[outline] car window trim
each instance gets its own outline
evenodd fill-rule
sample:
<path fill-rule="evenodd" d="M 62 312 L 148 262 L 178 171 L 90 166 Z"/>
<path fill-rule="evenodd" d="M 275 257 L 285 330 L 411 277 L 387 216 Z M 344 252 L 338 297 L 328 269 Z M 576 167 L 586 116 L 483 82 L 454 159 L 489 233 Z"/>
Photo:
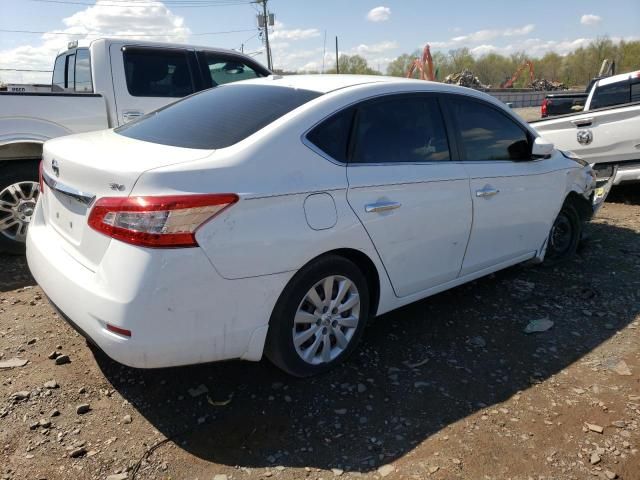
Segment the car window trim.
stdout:
<path fill-rule="evenodd" d="M 184 48 L 174 47 L 141 46 L 133 44 L 134 45 L 125 45 L 121 47 L 122 58 L 125 69 L 125 83 L 128 95 L 134 98 L 170 98 L 181 99 L 198 92 L 196 85 L 192 62 L 191 62 L 188 54 L 194 50 Z M 141 51 L 151 51 L 161 53 L 180 53 L 184 54 L 185 59 L 190 76 L 192 91 L 188 94 L 181 97 L 148 95 L 135 95 L 131 93 L 129 84 L 126 77 L 126 61 L 125 56 L 128 51 Z"/>
<path fill-rule="evenodd" d="M 456 139 L 458 158 L 457 162 L 465 164 L 498 163 L 510 162 L 515 163 L 531 162 L 539 159 L 530 158 L 525 160 L 465 160 L 466 152 L 462 139 L 458 123 L 452 110 L 451 98 L 460 98 L 483 105 L 497 112 L 518 127 L 525 135 L 529 144 L 529 148 L 532 149 L 533 135 L 525 128 L 501 109 L 495 105 L 482 99 L 473 96 L 447 92 L 443 94 L 443 102 L 449 118 L 450 118 Z"/>
<path fill-rule="evenodd" d="M 315 123 L 301 134 L 300 139 L 303 144 L 327 160 L 339 166 L 379 166 L 402 165 L 435 165 L 455 161 L 453 154 L 452 139 L 449 134 L 449 130 L 447 127 L 444 109 L 440 101 L 441 92 L 425 91 L 401 91 L 399 92 L 387 92 L 356 100 L 342 107 L 337 109 L 326 115 Z M 353 142 L 355 141 L 354 128 L 358 121 L 359 109 L 360 105 L 371 101 L 382 100 L 396 96 L 408 96 L 412 97 L 419 96 L 435 97 L 438 101 L 438 105 L 449 145 L 450 160 L 437 161 L 411 162 L 361 163 L 357 163 L 351 162 L 353 150 Z M 342 162 L 334 158 L 322 150 L 308 139 L 308 134 L 318 126 L 335 115 L 336 115 L 350 108 L 355 108 L 355 110 L 350 127 L 348 143 L 347 158 L 347 162 Z M 457 147 L 455 151 L 457 155 Z"/>

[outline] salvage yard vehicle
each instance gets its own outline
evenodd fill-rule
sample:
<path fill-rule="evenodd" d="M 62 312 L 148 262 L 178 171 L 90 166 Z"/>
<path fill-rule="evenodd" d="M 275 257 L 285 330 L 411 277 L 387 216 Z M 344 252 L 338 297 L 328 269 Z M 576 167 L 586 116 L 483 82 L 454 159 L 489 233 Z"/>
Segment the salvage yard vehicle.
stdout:
<path fill-rule="evenodd" d="M 140 368 L 167 367 L 237 358 L 258 361 L 264 353 L 276 365 L 296 377 L 321 373 L 344 361 L 360 341 L 368 319 L 523 261 L 560 261 L 576 252 L 583 222 L 592 217 L 594 175 L 587 163 L 557 150 L 497 100 L 481 92 L 443 84 L 377 76 L 333 75 L 300 76 L 248 80 L 201 92 L 116 129 L 70 136 L 46 142 L 41 169 L 42 190 L 27 237 L 27 260 L 32 273 L 52 303 L 73 326 L 117 362 Z"/>
<path fill-rule="evenodd" d="M 77 44 L 70 44 L 70 48 L 56 58 L 50 92 L 0 92 L 0 252 L 23 253 L 27 228 L 31 219 L 37 196 L 38 165 L 42 154 L 42 144 L 47 140 L 60 136 L 118 126 L 192 93 L 225 83 L 270 75 L 269 71 L 251 58 L 234 51 L 202 47 L 131 40 L 100 39 L 92 42 L 88 48 L 77 48 Z"/>
<path fill-rule="evenodd" d="M 591 164 L 600 178 L 606 179 L 613 176 L 613 186 L 625 182 L 640 182 L 640 70 L 597 80 L 586 102 L 584 112 L 559 116 L 544 120 L 529 122 L 540 134 L 560 148 L 572 151 Z"/>

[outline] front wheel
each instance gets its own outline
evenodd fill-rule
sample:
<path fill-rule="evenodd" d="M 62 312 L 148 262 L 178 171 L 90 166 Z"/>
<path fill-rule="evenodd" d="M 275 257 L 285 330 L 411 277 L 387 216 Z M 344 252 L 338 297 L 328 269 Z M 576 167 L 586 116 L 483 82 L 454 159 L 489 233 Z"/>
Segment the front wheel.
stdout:
<path fill-rule="evenodd" d="M 271 317 L 265 353 L 274 364 L 290 374 L 299 377 L 307 377 L 327 371 L 345 360 L 355 348 L 361 338 L 369 313 L 369 293 L 366 279 L 358 267 L 350 261 L 342 257 L 332 255 L 321 258 L 304 268 L 294 276 L 281 295 Z"/>
<path fill-rule="evenodd" d="M 574 256 L 578 248 L 582 233 L 582 224 L 579 216 L 575 208 L 569 204 L 565 204 L 562 208 L 555 220 L 550 231 L 545 259 L 545 263 L 550 264 L 554 264 L 568 259 Z"/>
<path fill-rule="evenodd" d="M 0 252 L 15 254 L 24 254 L 27 230 L 34 211 L 39 193 L 37 162 L 15 161 L 8 164 L 0 173 Z"/>

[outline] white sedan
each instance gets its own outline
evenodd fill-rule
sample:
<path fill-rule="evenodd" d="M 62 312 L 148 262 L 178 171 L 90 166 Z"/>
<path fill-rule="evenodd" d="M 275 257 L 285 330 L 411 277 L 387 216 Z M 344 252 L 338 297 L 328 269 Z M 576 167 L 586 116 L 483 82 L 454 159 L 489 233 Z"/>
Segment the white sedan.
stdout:
<path fill-rule="evenodd" d="M 497 100 L 474 90 L 429 82 L 377 77 L 315 75 L 265 78 L 226 85 L 194 95 L 115 130 L 69 136 L 46 142 L 41 169 L 42 192 L 28 233 L 27 256 L 30 269 L 45 293 L 68 321 L 113 359 L 129 366 L 147 368 L 174 366 L 238 358 L 257 361 L 265 354 L 275 364 L 297 377 L 320 373 L 342 362 L 355 348 L 370 318 L 523 261 L 561 260 L 576 252 L 582 223 L 593 215 L 594 174 L 585 162 L 557 150 Z"/>

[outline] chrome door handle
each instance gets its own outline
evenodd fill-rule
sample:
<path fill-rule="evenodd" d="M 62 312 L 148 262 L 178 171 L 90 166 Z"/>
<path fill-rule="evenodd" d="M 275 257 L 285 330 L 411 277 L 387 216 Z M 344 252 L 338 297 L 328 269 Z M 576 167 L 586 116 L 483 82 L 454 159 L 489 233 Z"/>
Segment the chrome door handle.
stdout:
<path fill-rule="evenodd" d="M 572 120 L 571 123 L 575 126 L 579 128 L 580 127 L 584 127 L 591 126 L 593 122 L 593 118 L 591 117 L 587 117 L 580 119 Z"/>
<path fill-rule="evenodd" d="M 142 112 L 138 111 L 126 111 L 124 112 L 123 113 L 123 119 L 127 122 L 135 119 L 140 117 L 144 115 Z"/>
<path fill-rule="evenodd" d="M 401 207 L 401 203 L 395 202 L 378 202 L 366 205 L 365 206 L 365 212 L 370 213 L 376 213 L 388 211 L 397 209 Z"/>
<path fill-rule="evenodd" d="M 476 191 L 476 197 L 490 197 L 498 194 L 500 191 L 497 189 L 489 187 L 485 187 L 485 188 Z"/>

